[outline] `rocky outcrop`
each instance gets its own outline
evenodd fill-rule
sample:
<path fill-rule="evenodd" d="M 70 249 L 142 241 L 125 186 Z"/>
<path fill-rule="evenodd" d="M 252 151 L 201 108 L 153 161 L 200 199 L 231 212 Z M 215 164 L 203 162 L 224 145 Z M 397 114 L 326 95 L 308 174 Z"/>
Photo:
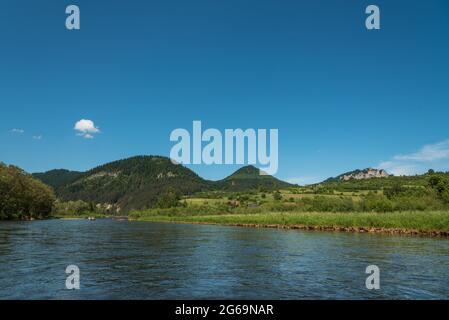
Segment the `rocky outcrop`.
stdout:
<path fill-rule="evenodd" d="M 389 177 L 390 175 L 385 170 L 381 169 L 378 169 L 369 168 L 359 171 L 355 171 L 350 173 L 344 174 L 338 178 L 342 181 L 347 181 L 352 179 L 359 180 L 375 178 Z"/>

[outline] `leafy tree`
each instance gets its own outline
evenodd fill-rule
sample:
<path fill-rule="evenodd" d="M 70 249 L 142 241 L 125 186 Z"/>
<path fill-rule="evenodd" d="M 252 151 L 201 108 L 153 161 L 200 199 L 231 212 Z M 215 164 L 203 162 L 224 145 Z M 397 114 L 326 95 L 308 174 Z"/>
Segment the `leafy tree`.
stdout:
<path fill-rule="evenodd" d="M 55 200 L 52 189 L 34 178 L 18 167 L 10 166 L 0 163 L 0 220 L 9 219 L 28 219 L 32 218 L 37 219 L 48 217 L 51 213 L 53 204 Z"/>
<path fill-rule="evenodd" d="M 432 174 L 429 179 L 429 185 L 437 194 L 440 199 L 442 199 L 445 203 L 449 203 L 449 179 L 446 175 L 438 174 Z"/>
<path fill-rule="evenodd" d="M 280 192 L 279 191 L 275 191 L 273 195 L 274 200 L 278 201 L 281 200 L 282 200 L 282 196 Z"/>
<path fill-rule="evenodd" d="M 180 197 L 176 191 L 176 190 L 172 188 L 168 188 L 159 198 L 157 202 L 157 207 L 160 208 L 169 208 L 176 207 L 181 205 L 180 201 Z"/>

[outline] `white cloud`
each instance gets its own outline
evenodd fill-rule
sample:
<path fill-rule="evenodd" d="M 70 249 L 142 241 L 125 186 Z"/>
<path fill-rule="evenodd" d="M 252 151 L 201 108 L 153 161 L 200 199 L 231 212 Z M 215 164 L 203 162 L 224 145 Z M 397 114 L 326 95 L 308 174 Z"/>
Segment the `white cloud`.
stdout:
<path fill-rule="evenodd" d="M 37 140 L 41 140 L 43 136 L 41 135 L 35 135 L 34 134 L 33 139 Z"/>
<path fill-rule="evenodd" d="M 23 134 L 25 131 L 22 129 L 16 128 L 14 128 L 9 131 L 12 133 L 19 134 Z"/>
<path fill-rule="evenodd" d="M 78 131 L 77 135 L 82 136 L 87 139 L 93 139 L 95 134 L 100 132 L 99 128 L 95 126 L 94 122 L 92 120 L 82 119 L 75 123 L 74 130 Z"/>
<path fill-rule="evenodd" d="M 423 146 L 418 152 L 406 155 L 398 155 L 394 157 L 394 160 L 401 161 L 433 161 L 443 159 L 449 159 L 449 140 L 446 140 L 435 144 L 431 144 Z"/>
<path fill-rule="evenodd" d="M 408 154 L 401 154 L 394 156 L 391 160 L 382 162 L 378 166 L 378 168 L 384 169 L 390 173 L 397 175 L 410 175 L 424 172 L 431 168 L 439 170 L 447 170 L 449 167 L 449 140 L 445 140 L 434 144 L 425 145 L 416 152 Z"/>

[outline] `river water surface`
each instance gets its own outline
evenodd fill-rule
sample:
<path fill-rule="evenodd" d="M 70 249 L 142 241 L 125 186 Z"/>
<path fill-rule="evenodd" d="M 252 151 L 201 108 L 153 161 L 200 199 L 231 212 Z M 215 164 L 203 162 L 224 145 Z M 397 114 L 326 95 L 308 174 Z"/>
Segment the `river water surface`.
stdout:
<path fill-rule="evenodd" d="M 78 220 L 55 220 L 24 222 L 0 222 L 0 299 L 252 299 L 449 299 L 449 239 L 365 234 L 266 229 L 217 226 L 118 221 L 101 219 L 96 221 Z M 65 270 L 68 265 L 77 265 L 80 270 L 80 290 L 69 290 L 65 288 L 66 276 Z M 367 290 L 365 284 L 367 266 L 373 264 L 380 268 L 380 290 Z"/>

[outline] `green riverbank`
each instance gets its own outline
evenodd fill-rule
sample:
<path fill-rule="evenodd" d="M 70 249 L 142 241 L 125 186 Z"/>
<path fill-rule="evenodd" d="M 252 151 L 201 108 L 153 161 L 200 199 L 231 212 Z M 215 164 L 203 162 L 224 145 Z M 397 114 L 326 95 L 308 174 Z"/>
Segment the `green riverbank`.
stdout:
<path fill-rule="evenodd" d="M 80 220 L 92 218 L 99 218 L 97 219 L 104 218 L 114 218 L 117 216 L 109 215 L 94 213 L 84 213 L 79 215 L 69 214 L 66 215 L 62 214 L 57 214 L 52 216 L 51 218 L 55 219 L 68 220 Z"/>
<path fill-rule="evenodd" d="M 153 214 L 133 212 L 129 217 L 129 220 L 160 222 L 190 223 L 227 225 L 251 227 L 260 227 L 313 230 L 383 233 L 440 236 L 449 236 L 449 212 L 443 211 L 435 211 L 433 212 L 404 212 L 382 213 L 369 213 L 365 212 L 357 213 L 323 213 L 319 212 L 275 213 L 237 214 L 209 215 L 187 215 Z"/>

